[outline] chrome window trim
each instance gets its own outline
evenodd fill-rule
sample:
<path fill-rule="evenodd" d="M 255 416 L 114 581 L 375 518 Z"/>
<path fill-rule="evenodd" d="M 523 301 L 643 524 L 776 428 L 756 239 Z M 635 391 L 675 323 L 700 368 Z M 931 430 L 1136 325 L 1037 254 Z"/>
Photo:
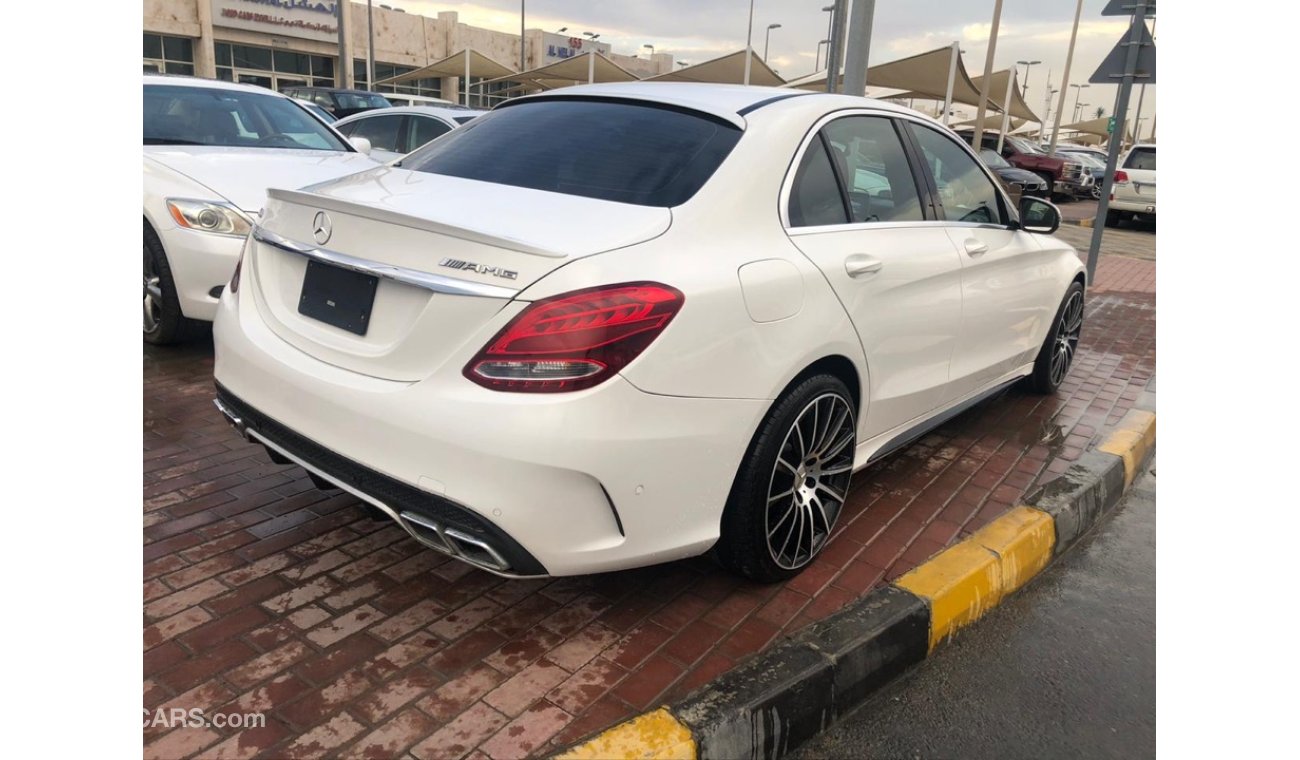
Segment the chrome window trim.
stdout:
<path fill-rule="evenodd" d="M 518 294 L 520 290 L 499 286 L 472 282 L 427 272 L 371 261 L 328 249 L 291 240 L 268 230 L 259 225 L 253 227 L 252 236 L 257 241 L 300 256 L 365 274 L 421 288 L 436 293 L 466 296 L 510 299 Z"/>
<path fill-rule="evenodd" d="M 787 234 L 791 236 L 839 231 L 859 231 L 873 229 L 891 229 L 938 226 L 978 227 L 1004 230 L 1017 228 L 1018 224 L 1017 209 L 1001 185 L 974 152 L 969 145 L 949 134 L 943 136 L 964 148 L 1003 198 L 1010 221 L 1017 224 L 997 224 L 958 222 L 946 220 L 926 220 L 902 222 L 867 222 L 817 226 L 813 227 L 794 227 L 789 223 L 788 208 L 795 174 L 808 146 L 826 124 L 834 120 L 850 116 L 872 116 L 907 121 L 942 133 L 946 128 L 910 114 L 889 110 L 866 107 L 856 107 L 833 111 L 819 117 L 804 136 L 785 174 L 778 199 L 780 220 Z M 918 192 L 924 192 L 924 188 L 918 188 Z"/>

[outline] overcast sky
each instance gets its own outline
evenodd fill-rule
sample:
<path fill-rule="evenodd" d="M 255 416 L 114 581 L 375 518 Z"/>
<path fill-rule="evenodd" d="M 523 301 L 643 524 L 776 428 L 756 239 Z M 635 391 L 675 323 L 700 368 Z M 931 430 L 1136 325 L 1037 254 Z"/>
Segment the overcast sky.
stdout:
<path fill-rule="evenodd" d="M 640 46 L 647 43 L 684 61 L 695 63 L 744 48 L 749 0 L 626 0 L 598 2 L 591 0 L 527 0 L 527 27 L 554 31 L 567 26 L 570 33 L 595 32 L 619 54 L 649 53 Z M 994 2 L 990 0 L 877 0 L 870 63 L 881 63 L 961 41 L 965 64 L 972 77 L 982 75 Z M 1042 60 L 1030 70 L 1027 103 L 1039 114 L 1043 113 L 1046 77 L 1050 68 L 1053 87 L 1060 88 L 1075 5 L 1071 0 L 1005 0 L 994 65 L 996 71 L 1022 60 Z M 820 10 L 833 0 L 755 0 L 753 47 L 762 55 L 765 27 L 776 22 L 783 26 L 771 32 L 769 61 L 787 80 L 812 72 L 818 42 L 826 37 L 828 14 Z M 1070 82 L 1083 84 L 1127 29 L 1127 19 L 1099 15 L 1107 0 L 1085 0 Z M 429 0 L 384 0 L 386 4 L 431 16 L 440 11 L 458 11 L 464 23 L 518 34 L 520 0 L 468 0 L 464 2 Z M 1093 85 L 1081 91 L 1080 102 L 1090 104 L 1085 111 L 1091 116 L 1099 106 L 1112 114 L 1116 87 Z M 1155 113 L 1155 86 L 1147 88 L 1142 114 Z M 1071 88 L 1066 105 L 1067 121 L 1076 99 Z M 1150 132 L 1151 119 L 1143 120 L 1143 134 Z M 1136 89 L 1130 108 L 1137 108 Z"/>

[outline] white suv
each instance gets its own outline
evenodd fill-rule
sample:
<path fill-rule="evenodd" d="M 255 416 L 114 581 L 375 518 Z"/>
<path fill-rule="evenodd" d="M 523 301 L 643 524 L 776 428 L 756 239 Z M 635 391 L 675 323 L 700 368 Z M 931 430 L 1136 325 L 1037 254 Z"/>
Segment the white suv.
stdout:
<path fill-rule="evenodd" d="M 1136 144 L 1128 151 L 1116 172 L 1106 219 L 1106 226 L 1115 226 L 1126 216 L 1134 221 L 1140 219 L 1154 221 L 1156 212 L 1156 144 Z"/>

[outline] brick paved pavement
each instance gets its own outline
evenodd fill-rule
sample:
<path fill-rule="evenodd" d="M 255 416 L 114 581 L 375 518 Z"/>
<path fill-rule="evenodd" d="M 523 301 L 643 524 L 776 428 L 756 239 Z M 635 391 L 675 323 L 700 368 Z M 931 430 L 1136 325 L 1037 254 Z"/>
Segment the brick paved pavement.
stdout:
<path fill-rule="evenodd" d="M 955 420 L 858 477 L 832 543 L 814 565 L 788 584 L 765 586 L 740 581 L 702 559 L 606 575 L 545 581 L 506 581 L 428 552 L 344 493 L 315 491 L 301 469 L 273 465 L 260 448 L 241 441 L 212 408 L 210 343 L 173 350 L 144 349 L 144 706 L 266 715 L 266 727 L 242 731 L 216 728 L 145 729 L 145 757 L 322 757 L 506 758 L 543 755 L 631 714 L 693 690 L 761 649 L 907 570 L 1015 504 L 1044 474 L 1060 472 L 1131 406 L 1154 373 L 1155 310 L 1153 262 L 1107 256 L 1101 262 L 1076 367 L 1057 396 L 1043 398 L 1012 390 Z"/>

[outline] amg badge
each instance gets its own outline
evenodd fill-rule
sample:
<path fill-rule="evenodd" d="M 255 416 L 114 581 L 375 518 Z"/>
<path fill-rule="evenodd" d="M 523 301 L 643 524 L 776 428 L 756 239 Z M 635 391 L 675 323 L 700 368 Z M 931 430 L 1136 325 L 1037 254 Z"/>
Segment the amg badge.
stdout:
<path fill-rule="evenodd" d="M 517 277 L 517 271 L 504 269 L 451 258 L 445 258 L 439 262 L 439 266 L 460 270 L 472 271 L 479 274 L 490 275 L 514 281 Z"/>

